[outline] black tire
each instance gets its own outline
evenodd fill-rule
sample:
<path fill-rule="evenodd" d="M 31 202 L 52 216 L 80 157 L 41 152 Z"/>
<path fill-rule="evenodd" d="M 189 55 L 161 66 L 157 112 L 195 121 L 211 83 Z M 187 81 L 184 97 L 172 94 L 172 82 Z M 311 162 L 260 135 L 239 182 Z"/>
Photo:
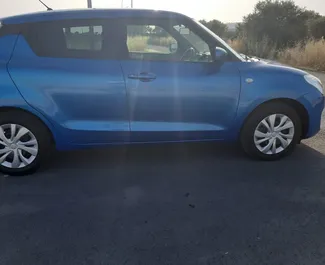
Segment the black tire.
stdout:
<path fill-rule="evenodd" d="M 240 142 L 243 149 L 247 154 L 253 158 L 262 160 L 271 161 L 280 159 L 290 154 L 295 148 L 301 139 L 302 127 L 301 119 L 295 109 L 289 105 L 281 102 L 271 102 L 263 105 L 257 108 L 248 118 L 245 122 L 242 128 L 240 136 Z M 294 136 L 291 143 L 281 152 L 277 154 L 265 154 L 260 151 L 255 145 L 254 140 L 254 134 L 255 130 L 260 122 L 265 118 L 273 114 L 283 114 L 290 118 L 294 125 Z"/>
<path fill-rule="evenodd" d="M 5 174 L 13 176 L 21 176 L 34 173 L 40 166 L 46 160 L 53 149 L 53 144 L 52 137 L 49 130 L 40 120 L 32 115 L 22 111 L 13 111 L 0 112 L 0 125 L 11 124 L 17 124 L 23 126 L 32 132 L 32 134 L 36 137 L 38 145 L 38 152 L 33 162 L 25 167 L 16 169 L 5 167 L 0 164 L 0 171 Z"/>

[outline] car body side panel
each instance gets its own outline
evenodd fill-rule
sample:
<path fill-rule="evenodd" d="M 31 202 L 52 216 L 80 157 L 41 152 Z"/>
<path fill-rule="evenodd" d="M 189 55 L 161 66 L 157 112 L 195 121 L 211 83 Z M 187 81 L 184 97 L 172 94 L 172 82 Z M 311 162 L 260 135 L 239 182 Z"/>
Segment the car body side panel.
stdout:
<path fill-rule="evenodd" d="M 12 108 L 28 112 L 37 117 L 50 129 L 55 140 L 58 140 L 60 137 L 56 133 L 56 131 L 51 123 L 42 115 L 30 106 L 29 106 L 15 86 L 7 70 L 7 64 L 12 54 L 18 35 L 9 35 L 0 38 L 0 100 L 0 110 L 6 108 Z"/>
<path fill-rule="evenodd" d="M 19 36 L 14 53 L 8 67 L 13 80 L 24 98 L 30 105 L 54 123 L 57 131 L 62 136 L 59 145 L 76 145 L 80 144 L 91 145 L 129 141 L 129 120 L 127 110 L 125 82 L 119 62 L 115 61 L 75 59 L 46 58 L 36 56 L 31 49 L 23 36 Z"/>
<path fill-rule="evenodd" d="M 290 68 L 288 67 L 274 66 L 259 62 L 255 63 L 249 62 L 251 63 L 241 63 L 240 69 L 242 80 L 242 87 L 240 101 L 236 120 L 231 131 L 230 139 L 234 140 L 238 138 L 240 130 L 249 114 L 260 105 L 268 101 L 276 99 L 291 99 L 297 101 L 303 105 L 310 115 L 316 113 L 310 108 L 311 104 L 307 100 L 303 100 L 305 94 L 311 93 L 314 91 L 316 97 L 320 98 L 321 101 L 323 96 L 307 83 L 303 78 L 304 72 L 297 69 Z M 319 109 L 318 112 L 322 113 Z"/>
<path fill-rule="evenodd" d="M 221 140 L 227 138 L 229 128 L 231 127 L 236 115 L 240 92 L 240 78 L 236 63 L 230 62 L 226 62 L 222 66 L 212 63 L 204 63 L 149 61 L 135 61 L 122 61 L 122 66 L 126 81 L 127 90 L 129 95 L 131 134 L 132 141 L 162 141 L 193 140 Z M 149 82 L 144 82 L 128 78 L 128 76 L 134 74 L 136 75 L 142 72 L 153 73 L 157 78 Z"/>
<path fill-rule="evenodd" d="M 2 65 L 6 65 L 10 58 L 12 54 L 18 35 L 5 35 L 7 36 L 0 37 L 0 64 Z"/>

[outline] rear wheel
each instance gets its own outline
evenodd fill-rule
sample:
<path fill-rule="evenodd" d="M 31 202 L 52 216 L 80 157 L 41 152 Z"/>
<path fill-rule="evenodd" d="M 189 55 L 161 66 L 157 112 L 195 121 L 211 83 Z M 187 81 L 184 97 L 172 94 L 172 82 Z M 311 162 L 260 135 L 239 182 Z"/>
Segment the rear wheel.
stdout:
<path fill-rule="evenodd" d="M 291 153 L 299 141 L 301 136 L 301 121 L 296 111 L 289 105 L 279 102 L 275 102 L 266 104 L 257 109 L 248 119 L 244 125 L 242 130 L 240 139 L 242 147 L 246 153 L 255 158 L 266 160 L 274 160 L 279 159 Z"/>
<path fill-rule="evenodd" d="M 31 115 L 23 112 L 14 111 L 12 112 L 5 112 L 0 118 L 0 171 L 6 174 L 13 175 L 23 175 L 32 173 L 37 170 L 41 163 L 44 160 L 51 149 L 51 136 L 48 130 L 43 123 Z"/>

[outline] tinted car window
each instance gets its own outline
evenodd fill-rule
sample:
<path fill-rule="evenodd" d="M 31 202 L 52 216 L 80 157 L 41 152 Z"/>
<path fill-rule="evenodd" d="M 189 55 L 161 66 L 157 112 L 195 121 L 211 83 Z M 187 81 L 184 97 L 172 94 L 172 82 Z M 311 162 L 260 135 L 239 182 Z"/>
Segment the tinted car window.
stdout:
<path fill-rule="evenodd" d="M 55 57 L 64 58 L 68 57 L 73 58 L 103 58 L 103 25 L 96 23 L 92 23 L 88 21 L 71 21 L 67 22 L 54 22 L 38 23 L 30 25 L 24 34 L 29 44 L 33 50 L 38 56 L 47 57 Z"/>
<path fill-rule="evenodd" d="M 62 29 L 64 33 L 66 43 L 66 47 L 71 50 L 91 50 L 100 51 L 102 48 L 102 41 L 103 43 L 102 34 L 103 30 L 102 26 L 86 26 L 70 27 L 66 27 L 62 28 Z"/>

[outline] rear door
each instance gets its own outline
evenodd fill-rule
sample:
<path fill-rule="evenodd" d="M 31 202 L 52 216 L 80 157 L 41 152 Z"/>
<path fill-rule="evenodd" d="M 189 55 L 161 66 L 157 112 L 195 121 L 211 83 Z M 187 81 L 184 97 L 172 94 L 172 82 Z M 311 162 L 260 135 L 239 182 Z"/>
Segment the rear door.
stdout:
<path fill-rule="evenodd" d="M 124 79 L 119 61 L 113 59 L 106 50 L 107 41 L 112 41 L 107 37 L 106 30 L 107 22 L 103 20 L 73 20 L 30 24 L 19 37 L 14 53 L 9 65 L 10 74 L 25 100 L 32 106 L 52 120 L 62 134 L 62 140 L 74 144 L 101 144 L 129 141 L 129 121 L 127 109 L 126 92 Z"/>

